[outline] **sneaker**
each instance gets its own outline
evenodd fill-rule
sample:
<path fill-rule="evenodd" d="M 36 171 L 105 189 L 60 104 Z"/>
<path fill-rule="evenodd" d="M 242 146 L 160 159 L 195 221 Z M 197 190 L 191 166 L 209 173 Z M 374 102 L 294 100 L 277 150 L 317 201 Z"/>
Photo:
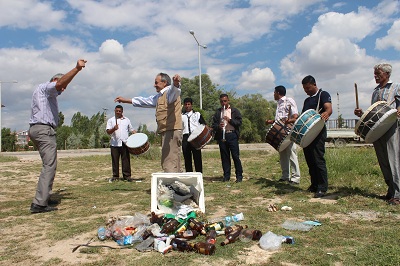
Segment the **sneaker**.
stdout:
<path fill-rule="evenodd" d="M 119 179 L 118 177 L 117 177 L 113 177 L 109 179 L 109 183 L 115 182 L 120 180 Z"/>
<path fill-rule="evenodd" d="M 32 203 L 30 209 L 31 213 L 38 213 L 49 212 L 54 211 L 59 209 L 55 207 L 46 206 L 42 206 Z"/>
<path fill-rule="evenodd" d="M 326 192 L 320 191 L 319 191 L 314 194 L 314 198 L 321 198 L 325 196 L 326 194 Z"/>
<path fill-rule="evenodd" d="M 290 177 L 289 183 L 293 184 L 297 184 L 297 186 L 300 182 L 300 177 L 292 177 L 291 179 Z"/>
<path fill-rule="evenodd" d="M 391 205 L 400 205 L 400 199 L 398 198 L 390 198 L 392 199 L 388 200 L 388 204 Z"/>

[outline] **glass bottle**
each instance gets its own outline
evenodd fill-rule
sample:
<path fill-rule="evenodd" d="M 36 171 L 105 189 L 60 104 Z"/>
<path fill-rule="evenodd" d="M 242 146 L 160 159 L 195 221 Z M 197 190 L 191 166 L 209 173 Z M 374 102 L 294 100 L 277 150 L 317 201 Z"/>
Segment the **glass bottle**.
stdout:
<path fill-rule="evenodd" d="M 212 230 L 214 229 L 210 230 L 209 230 L 206 235 L 206 243 L 214 244 L 216 243 L 216 239 L 217 235 L 216 230 Z"/>
<path fill-rule="evenodd" d="M 233 231 L 240 230 L 245 229 L 243 228 L 248 228 L 248 226 L 246 225 L 243 226 L 239 225 L 231 225 L 233 226 L 229 226 L 225 228 L 225 235 L 227 235 L 233 232 Z"/>
<path fill-rule="evenodd" d="M 193 239 L 195 239 L 199 234 L 197 230 L 185 230 L 187 231 L 180 232 L 176 234 L 175 235 L 176 238 Z"/>
<path fill-rule="evenodd" d="M 175 231 L 179 225 L 179 223 L 176 219 L 172 219 L 163 225 L 161 230 L 160 233 L 165 234 L 169 234 Z"/>
<path fill-rule="evenodd" d="M 198 253 L 205 255 L 212 255 L 216 252 L 215 251 L 216 248 L 214 244 L 212 244 L 205 242 L 200 242 L 196 243 L 189 243 L 189 244 L 193 249 L 195 251 Z"/>
<path fill-rule="evenodd" d="M 207 232 L 211 230 L 215 230 L 218 231 L 222 229 L 223 227 L 224 229 L 224 224 L 221 222 L 217 222 L 215 223 L 209 224 L 205 226 L 205 231 Z"/>
<path fill-rule="evenodd" d="M 162 214 L 155 214 L 155 212 L 151 212 L 150 223 L 152 224 L 156 223 L 161 226 L 162 225 L 166 222 L 164 218 L 164 215 Z"/>
<path fill-rule="evenodd" d="M 252 240 L 259 240 L 262 236 L 262 232 L 260 230 L 248 229 L 243 229 L 240 234 L 238 238 L 244 242 L 248 242 Z"/>
<path fill-rule="evenodd" d="M 174 250 L 177 250 L 183 252 L 188 251 L 193 251 L 193 247 L 186 241 L 181 239 L 174 238 L 171 240 L 171 244 Z"/>
<path fill-rule="evenodd" d="M 174 234 L 178 234 L 187 230 L 188 228 L 188 223 L 189 225 L 188 221 L 185 221 L 183 222 L 178 226 L 174 232 Z"/>
<path fill-rule="evenodd" d="M 221 241 L 221 246 L 224 246 L 230 243 L 234 243 L 237 239 L 239 236 L 241 232 L 241 230 L 238 230 L 234 231 L 227 235 L 225 240 L 222 243 Z"/>
<path fill-rule="evenodd" d="M 191 217 L 191 218 L 188 219 L 189 226 L 190 228 L 195 230 L 199 232 L 201 234 L 205 235 L 206 233 L 205 228 L 204 230 L 204 225 L 202 223 Z"/>

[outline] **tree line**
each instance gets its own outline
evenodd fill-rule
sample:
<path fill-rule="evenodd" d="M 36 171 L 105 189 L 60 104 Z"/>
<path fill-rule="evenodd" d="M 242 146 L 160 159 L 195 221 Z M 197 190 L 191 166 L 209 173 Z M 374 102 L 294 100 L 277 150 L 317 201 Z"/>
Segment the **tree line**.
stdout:
<path fill-rule="evenodd" d="M 190 97 L 194 100 L 193 108 L 201 113 L 209 126 L 212 122 L 212 117 L 216 110 L 220 105 L 219 98 L 220 94 L 225 93 L 229 95 L 231 105 L 239 109 L 242 115 L 243 121 L 241 128 L 240 142 L 245 143 L 256 143 L 263 142 L 267 129 L 265 122 L 266 119 L 273 119 L 275 115 L 276 102 L 264 99 L 261 94 L 248 94 L 238 97 L 235 91 L 227 91 L 218 85 L 213 83 L 207 74 L 202 74 L 202 111 L 199 107 L 200 103 L 199 86 L 199 76 L 196 76 L 192 79 L 182 78 L 181 83 L 182 92 L 181 95 L 182 103 L 184 98 Z M 105 112 L 99 112 L 89 117 L 79 112 L 75 113 L 72 118 L 69 126 L 64 124 L 64 116 L 62 112 L 59 112 L 59 124 L 57 128 L 57 149 L 61 150 L 68 149 L 83 149 L 108 147 L 110 139 L 109 135 L 105 131 L 107 121 Z M 16 141 L 15 134 L 10 129 L 2 128 L 2 151 L 15 151 L 18 147 L 15 146 Z M 147 134 L 150 144 L 156 144 L 161 142 L 161 138 L 154 132 L 148 130 L 147 125 L 141 124 L 136 131 Z M 27 149 L 34 144 L 30 142 L 27 146 L 21 149 Z"/>

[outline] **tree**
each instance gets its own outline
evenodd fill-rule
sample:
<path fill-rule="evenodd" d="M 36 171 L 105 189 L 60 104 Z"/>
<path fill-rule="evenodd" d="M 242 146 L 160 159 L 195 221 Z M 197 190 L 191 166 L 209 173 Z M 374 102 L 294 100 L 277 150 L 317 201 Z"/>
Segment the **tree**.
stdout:
<path fill-rule="evenodd" d="M 15 131 L 12 133 L 10 128 L 2 128 L 1 135 L 1 145 L 2 151 L 15 151 L 16 141 L 17 143 L 16 137 L 16 133 Z"/>

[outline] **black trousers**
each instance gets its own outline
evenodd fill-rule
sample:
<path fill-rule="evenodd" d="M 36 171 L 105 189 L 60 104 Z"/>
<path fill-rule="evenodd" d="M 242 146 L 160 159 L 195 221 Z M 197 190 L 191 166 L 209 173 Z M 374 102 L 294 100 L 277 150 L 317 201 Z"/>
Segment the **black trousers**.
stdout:
<path fill-rule="evenodd" d="M 231 174 L 231 154 L 234 164 L 235 168 L 236 180 L 241 182 L 243 178 L 243 170 L 241 162 L 239 155 L 239 145 L 237 133 L 234 132 L 225 134 L 225 141 L 219 140 L 218 141 L 219 146 L 220 150 L 220 154 L 222 163 L 223 173 L 223 181 L 229 181 Z"/>
<path fill-rule="evenodd" d="M 303 152 L 309 169 L 309 173 L 311 177 L 311 189 L 320 192 L 318 191 L 326 192 L 328 189 L 328 179 L 326 163 L 324 156 L 325 152 L 325 143 L 327 136 L 327 131 L 325 125 L 324 127 L 311 144 L 305 148 L 303 148 Z"/>
<path fill-rule="evenodd" d="M 123 178 L 129 178 L 132 176 L 131 175 L 130 154 L 128 148 L 125 144 L 122 144 L 122 147 L 119 147 L 111 146 L 112 169 L 114 179 L 115 178 L 119 178 L 119 160 L 121 156 Z"/>
<path fill-rule="evenodd" d="M 185 167 L 185 171 L 188 172 L 193 172 L 192 160 L 192 156 L 193 158 L 196 172 L 201 172 L 202 174 L 202 160 L 201 149 L 199 150 L 195 149 L 188 141 L 189 134 L 184 134 L 182 140 L 182 150 L 184 158 Z"/>

